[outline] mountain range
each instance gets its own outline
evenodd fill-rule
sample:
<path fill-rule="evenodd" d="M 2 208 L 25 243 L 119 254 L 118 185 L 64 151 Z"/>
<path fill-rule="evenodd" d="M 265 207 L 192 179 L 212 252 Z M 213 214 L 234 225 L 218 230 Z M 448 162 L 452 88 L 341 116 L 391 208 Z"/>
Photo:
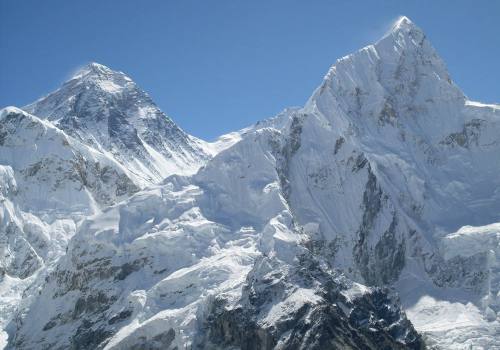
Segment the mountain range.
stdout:
<path fill-rule="evenodd" d="M 23 108 L 7 107 L 0 111 L 0 312 L 1 340 L 6 349 L 493 349 L 500 345 L 500 106 L 470 101 L 456 85 L 423 31 L 404 16 L 379 41 L 336 61 L 303 107 L 286 109 L 278 115 L 208 143 L 186 133 L 156 106 L 152 99 L 126 75 L 94 62 L 87 65 L 56 91 Z"/>

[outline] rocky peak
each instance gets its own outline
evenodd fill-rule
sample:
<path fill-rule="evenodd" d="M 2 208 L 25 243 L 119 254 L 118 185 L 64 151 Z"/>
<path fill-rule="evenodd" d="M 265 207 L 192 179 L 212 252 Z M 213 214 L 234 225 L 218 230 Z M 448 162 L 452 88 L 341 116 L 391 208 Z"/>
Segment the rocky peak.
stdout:
<path fill-rule="evenodd" d="M 427 38 L 426 34 L 416 25 L 407 18 L 403 16 L 397 20 L 390 30 L 377 42 L 372 47 L 384 63 L 387 69 L 392 63 L 396 63 L 396 69 L 401 68 L 401 64 L 406 64 L 405 68 L 409 69 L 412 64 L 421 71 L 426 73 L 431 71 L 437 75 L 440 79 L 450 80 L 445 64 Z M 396 70 L 392 72 L 397 75 Z"/>
<path fill-rule="evenodd" d="M 136 84 L 125 74 L 122 72 L 112 70 L 106 66 L 93 62 L 86 65 L 77 72 L 65 85 L 74 86 L 80 86 L 87 90 L 92 89 L 99 91 L 100 90 L 105 93 L 114 94 L 122 92 L 125 89 L 131 89 L 136 88 Z"/>
<path fill-rule="evenodd" d="M 120 109 L 125 113 L 127 108 L 140 104 L 154 105 L 148 95 L 143 91 L 124 73 L 112 70 L 106 66 L 96 63 L 89 63 L 78 71 L 56 91 L 23 108 L 37 116 L 57 121 L 77 118 L 81 120 L 98 115 L 109 109 Z"/>
<path fill-rule="evenodd" d="M 106 66 L 95 62 L 90 62 L 84 66 L 80 69 L 78 71 L 72 78 L 76 78 L 89 75 L 116 75 L 117 73 Z M 117 74 L 123 74 L 121 72 Z"/>
<path fill-rule="evenodd" d="M 204 142 L 187 134 L 159 109 L 146 92 L 140 89 L 128 76 L 97 63 L 90 63 L 81 69 L 59 89 L 43 98 L 23 108 L 30 113 L 53 122 L 59 128 L 80 141 L 100 151 L 110 152 L 121 163 L 125 165 L 141 178 L 140 182 L 146 184 L 158 181 L 175 172 L 194 172 L 209 157 Z"/>
<path fill-rule="evenodd" d="M 415 36 L 426 37 L 422 30 L 407 17 L 405 16 L 401 16 L 395 21 L 390 30 L 386 35 L 394 35 L 398 36 L 399 35 L 410 35 Z"/>
<path fill-rule="evenodd" d="M 444 63 L 428 40 L 424 32 L 406 17 L 401 17 L 379 41 L 339 60 L 331 67 L 320 86 L 311 97 L 305 108 L 310 111 L 319 111 L 328 118 L 330 123 L 338 125 L 349 125 L 357 130 L 373 133 L 383 126 L 390 126 L 408 130 L 404 132 L 418 133 L 418 137 L 427 139 L 431 142 L 437 141 L 453 130 L 461 128 L 464 122 L 460 117 L 466 98 L 459 88 L 452 81 Z"/>

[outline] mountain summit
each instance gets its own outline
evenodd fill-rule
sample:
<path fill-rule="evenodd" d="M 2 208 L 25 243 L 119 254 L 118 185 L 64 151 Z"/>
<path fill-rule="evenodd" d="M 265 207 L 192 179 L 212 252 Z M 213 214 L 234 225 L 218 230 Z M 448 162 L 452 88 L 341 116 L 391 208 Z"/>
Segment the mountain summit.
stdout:
<path fill-rule="evenodd" d="M 459 111 L 467 99 L 450 78 L 446 66 L 428 40 L 422 30 L 405 17 L 401 17 L 384 37 L 375 43 L 364 48 L 355 53 L 339 59 L 328 72 L 323 83 L 309 101 L 310 109 L 324 102 L 328 106 L 333 98 L 338 102 L 337 108 L 341 108 L 350 120 L 361 129 L 377 128 L 382 124 L 390 124 L 413 129 L 413 131 L 421 130 L 426 134 L 421 136 L 427 138 L 441 137 L 441 132 L 450 132 L 464 124 Z M 449 114 L 455 114 L 450 118 L 443 118 Z M 457 113 L 452 113 L 453 108 Z"/>
<path fill-rule="evenodd" d="M 135 175 L 138 183 L 143 186 L 160 180 L 173 173 L 193 173 L 210 156 L 206 148 L 206 143 L 187 134 L 159 109 L 149 96 L 136 85 L 128 76 L 97 63 L 90 63 L 81 69 L 58 90 L 24 108 L 28 112 L 48 120 L 64 131 L 82 142 L 103 152 L 109 152 Z"/>
<path fill-rule="evenodd" d="M 104 65 L 100 64 L 96 62 L 90 62 L 81 68 L 74 74 L 70 80 L 76 79 L 80 79 L 83 77 L 103 77 L 104 79 L 108 79 L 112 76 L 122 76 L 126 80 L 130 82 L 130 78 L 126 77 L 124 73 L 111 70 L 110 68 Z"/>
<path fill-rule="evenodd" d="M 422 33 L 422 30 L 409 19 L 408 17 L 404 16 L 400 16 L 394 23 L 391 28 L 390 31 L 392 33 L 396 33 L 401 31 L 405 32 L 416 31 Z"/>

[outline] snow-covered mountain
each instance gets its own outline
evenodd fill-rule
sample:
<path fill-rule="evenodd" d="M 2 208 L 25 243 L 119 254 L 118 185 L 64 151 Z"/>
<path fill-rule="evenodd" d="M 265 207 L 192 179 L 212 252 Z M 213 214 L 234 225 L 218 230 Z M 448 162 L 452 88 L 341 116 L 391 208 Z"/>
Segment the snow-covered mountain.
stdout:
<path fill-rule="evenodd" d="M 93 214 L 80 224 L 65 253 L 44 275 L 45 279 L 31 284 L 7 329 L 10 349 L 178 349 L 182 348 L 225 349 L 420 349 L 426 347 L 447 349 L 500 348 L 500 280 L 499 273 L 500 235 L 500 106 L 470 102 L 450 78 L 444 64 L 420 28 L 403 16 L 380 41 L 336 62 L 303 108 L 287 109 L 278 116 L 222 138 L 212 146 L 190 137 L 147 136 L 151 131 L 143 115 L 160 118 L 160 114 L 140 112 L 154 105 L 148 100 L 145 108 L 143 95 L 127 77 L 93 63 L 55 93 L 26 108 L 63 129 L 73 141 L 108 155 L 126 169 L 138 159 L 144 166 L 130 168 L 134 178 L 154 183 L 155 162 L 164 163 L 149 150 L 173 149 L 168 140 L 179 140 L 182 150 L 192 149 L 193 171 L 205 160 L 198 172 L 181 171 Z M 2 172 L 6 196 L 14 190 L 11 168 Z M 126 156 L 116 158 L 116 150 L 124 150 Z M 135 150 L 146 150 L 151 158 Z"/>
<path fill-rule="evenodd" d="M 420 339 L 385 290 L 370 289 L 347 280 L 321 257 L 314 256 L 306 247 L 307 237 L 295 223 L 280 188 L 278 168 L 282 135 L 275 129 L 261 129 L 245 135 L 241 141 L 217 156 L 193 177 L 171 176 L 163 183 L 136 194 L 130 200 L 111 207 L 102 214 L 86 221 L 70 244 L 68 251 L 49 278 L 40 295 L 21 318 L 21 324 L 12 343 L 19 348 L 41 347 L 54 348 L 178 348 L 186 346 L 213 348 L 228 347 L 259 348 L 299 346 L 310 348 L 347 344 L 355 348 L 367 346 L 376 350 L 378 342 L 385 342 L 391 347 L 419 347 Z M 316 332 L 324 328 L 326 333 L 316 338 Z"/>
<path fill-rule="evenodd" d="M 58 90 L 23 108 L 28 112 L 47 119 L 71 136 L 103 153 L 109 153 L 130 171 L 142 185 L 153 184 L 174 173 L 194 173 L 209 157 L 212 153 L 206 142 L 187 134 L 159 109 L 147 94 L 143 91 L 124 73 L 114 71 L 98 63 L 90 63 L 79 71 Z"/>
<path fill-rule="evenodd" d="M 84 218 L 97 212 L 103 208 L 126 198 L 139 190 L 132 180 L 130 173 L 117 161 L 79 142 L 47 122 L 14 107 L 9 107 L 0 111 L 0 171 L 1 175 L 0 226 L 1 267 L 0 298 L 0 325 L 8 319 L 22 293 L 22 289 L 26 287 L 62 255 L 70 238 L 76 232 L 76 224 Z"/>
<path fill-rule="evenodd" d="M 3 108 L 0 113 L 0 186 L 1 190 L 0 217 L 1 276 L 0 285 L 0 327 L 9 321 L 22 297 L 34 292 L 64 252 L 68 242 L 83 219 L 98 213 L 104 208 L 125 199 L 145 186 L 160 181 L 166 176 L 176 173 L 192 173 L 213 155 L 233 142 L 231 137 L 209 144 L 186 134 L 158 109 L 145 93 L 138 89 L 134 83 L 122 73 L 115 72 L 101 65 L 93 63 L 85 67 L 60 89 L 26 108 L 37 116 L 14 107 Z M 0 337 L 4 340 L 6 334 L 1 332 Z"/>

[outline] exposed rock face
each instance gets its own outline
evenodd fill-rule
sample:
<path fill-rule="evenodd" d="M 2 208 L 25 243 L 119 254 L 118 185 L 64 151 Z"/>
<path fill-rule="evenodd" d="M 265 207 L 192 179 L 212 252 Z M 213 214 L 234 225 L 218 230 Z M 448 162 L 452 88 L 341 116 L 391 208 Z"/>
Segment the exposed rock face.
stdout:
<path fill-rule="evenodd" d="M 358 241 L 354 248 L 353 255 L 363 278 L 370 284 L 376 284 L 383 285 L 396 281 L 404 266 L 405 260 L 405 247 L 404 240 L 396 236 L 398 229 L 397 217 L 395 213 L 389 226 L 380 238 L 373 249 L 368 245 L 370 232 L 375 228 L 376 219 L 383 207 L 387 203 L 388 197 L 384 195 L 380 187 L 378 186 L 376 178 L 370 168 L 368 168 L 368 179 L 363 196 L 362 208 L 363 210 L 363 218 L 358 233 Z"/>
<path fill-rule="evenodd" d="M 191 173 L 197 170 L 210 156 L 206 143 L 187 134 L 159 109 L 147 94 L 143 91 L 125 74 L 96 63 L 91 63 L 83 68 L 58 90 L 24 108 L 31 113 L 54 122 L 56 126 L 80 141 L 100 151 L 106 151 L 135 174 L 136 178 L 144 184 L 154 183 L 171 174 L 184 172 Z"/>
<path fill-rule="evenodd" d="M 319 262 L 307 256 L 302 256 L 297 266 L 291 268 L 280 266 L 280 262 L 267 257 L 257 261 L 243 288 L 242 299 L 235 305 L 228 305 L 223 298 L 215 298 L 202 331 L 204 336 L 198 347 L 210 349 L 238 348 L 247 350 L 254 349 L 389 349 L 423 349 L 424 345 L 420 337 L 401 311 L 390 298 L 385 290 L 375 289 L 355 295 L 356 286 L 348 283 L 343 277 L 330 270 L 322 268 Z"/>
<path fill-rule="evenodd" d="M 1 257 L 0 255 L 1 261 L 0 272 L 1 276 L 8 275 L 21 278 L 22 279 L 26 278 L 33 274 L 38 269 L 42 266 L 43 262 L 42 258 L 38 255 L 36 251 L 25 236 L 23 230 L 11 222 L 4 222 L 2 223 L 5 225 L 2 229 L 2 236 L 0 237 Z"/>
<path fill-rule="evenodd" d="M 466 148 L 469 148 L 473 146 L 479 146 L 479 138 L 481 134 L 481 129 L 487 124 L 485 120 L 478 119 L 474 119 L 469 122 L 465 123 L 462 131 L 453 133 L 447 136 L 441 143 L 447 145 L 454 147 L 458 146 Z"/>

